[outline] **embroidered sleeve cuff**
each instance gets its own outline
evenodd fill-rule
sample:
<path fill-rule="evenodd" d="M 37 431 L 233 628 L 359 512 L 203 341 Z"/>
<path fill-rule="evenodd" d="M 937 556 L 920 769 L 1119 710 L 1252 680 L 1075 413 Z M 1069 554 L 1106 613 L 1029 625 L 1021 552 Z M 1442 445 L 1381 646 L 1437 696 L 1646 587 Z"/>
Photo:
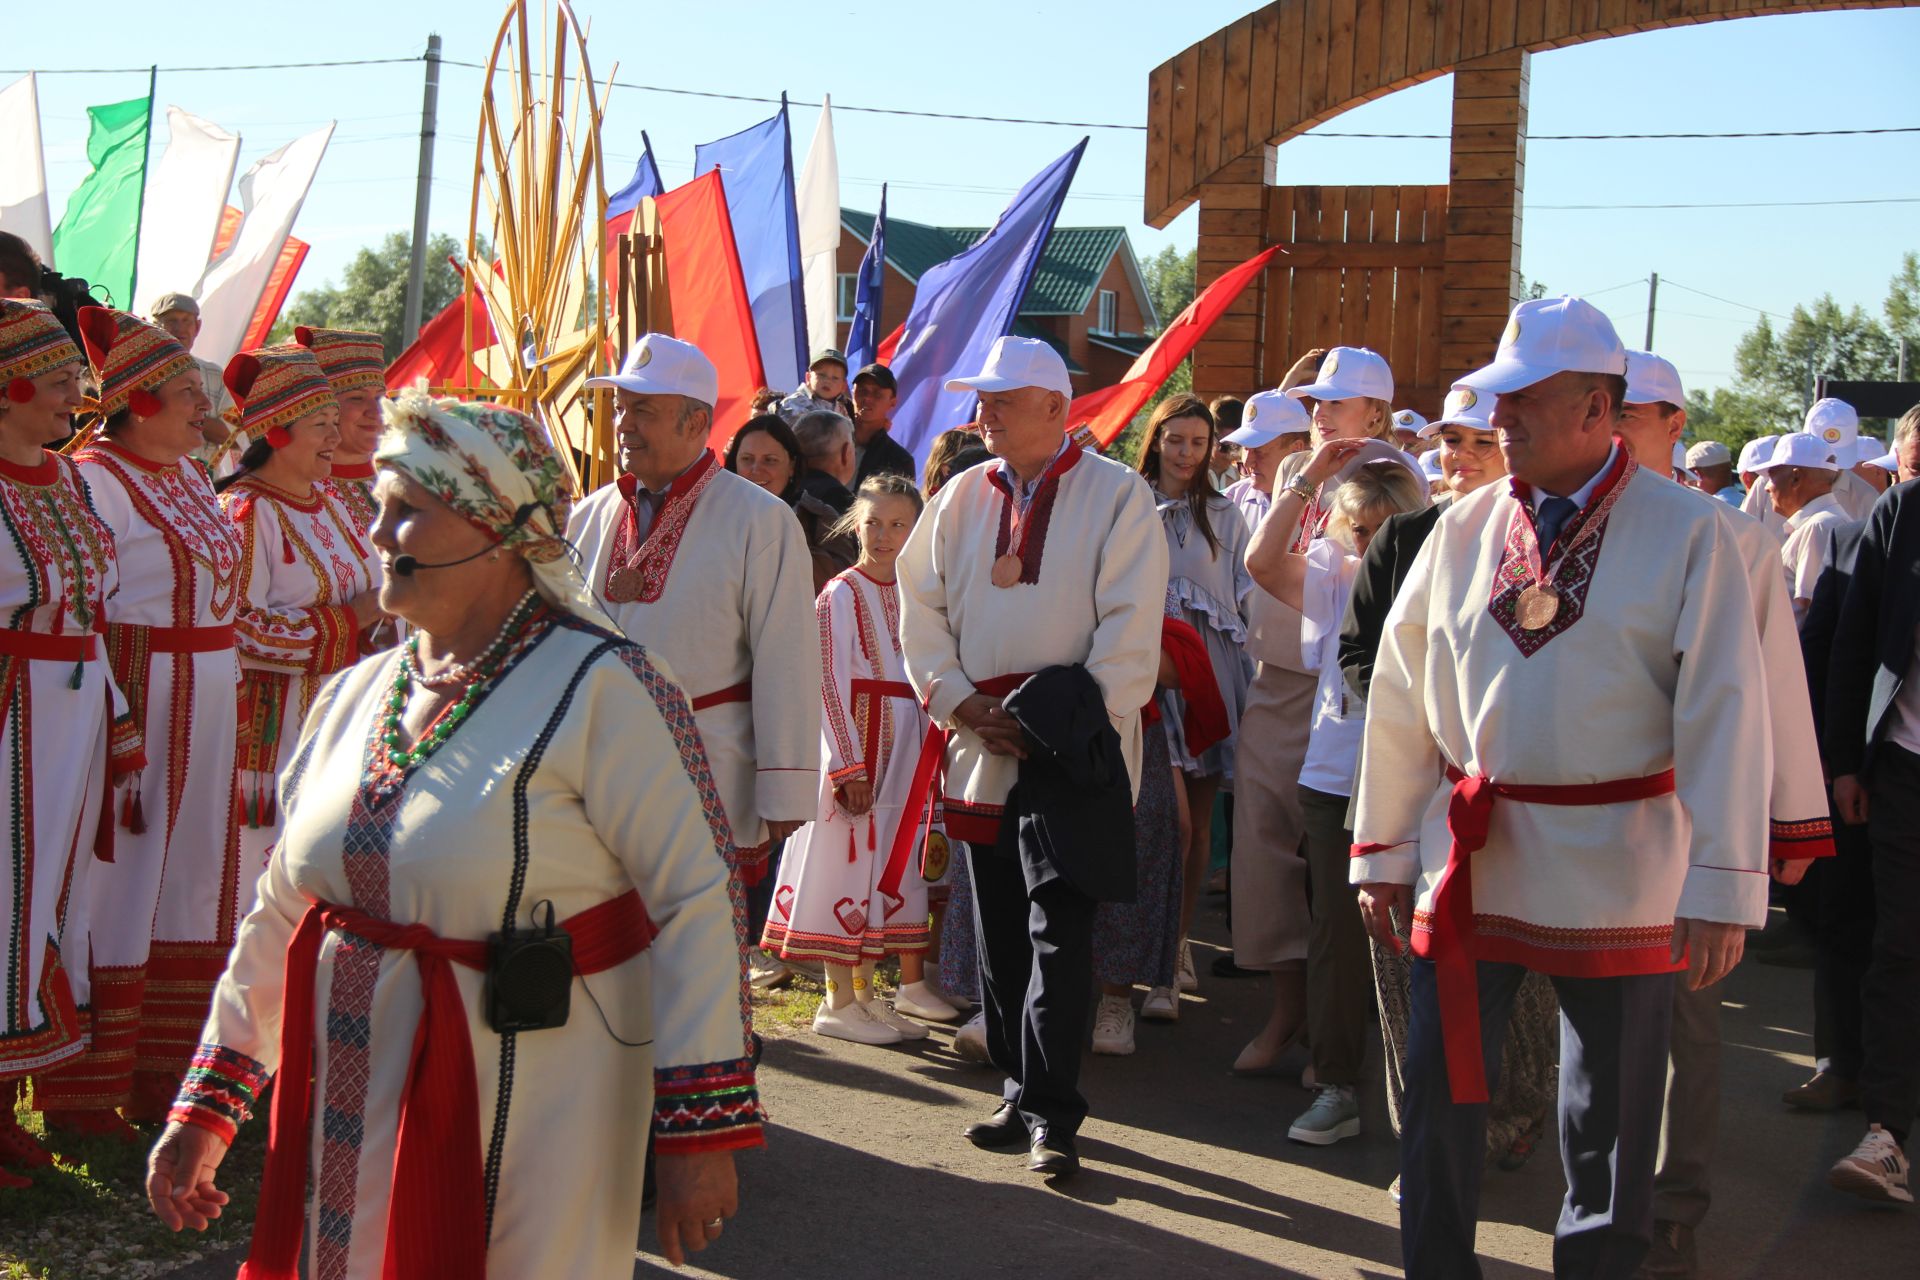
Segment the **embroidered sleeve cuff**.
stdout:
<path fill-rule="evenodd" d="M 1406 841 L 1395 844 L 1355 843 L 1350 849 L 1349 880 L 1351 884 L 1379 883 L 1414 884 L 1419 874 L 1419 853 L 1417 841 Z"/>
<path fill-rule="evenodd" d="M 239 1126 L 251 1117 L 255 1102 L 271 1075 L 262 1063 L 219 1045 L 203 1044 L 195 1051 L 168 1119 L 205 1128 L 231 1143 Z"/>
<path fill-rule="evenodd" d="M 864 763 L 857 763 L 835 771 L 831 771 L 828 776 L 832 785 L 837 787 L 851 781 L 863 781 L 867 779 L 867 771 Z"/>
<path fill-rule="evenodd" d="M 706 1151 L 733 1150 L 765 1145 L 762 1130 L 765 1115 L 755 1084 L 753 1062 L 744 1058 L 692 1066 L 661 1067 L 655 1069 L 655 1099 L 652 1125 L 656 1150 L 660 1155 L 680 1155 Z"/>
<path fill-rule="evenodd" d="M 1835 856 L 1836 849 L 1833 842 L 1831 822 L 1829 818 L 1792 822 L 1775 820 L 1770 823 L 1769 857 L 1777 861 L 1796 861 Z"/>
<path fill-rule="evenodd" d="M 315 674 L 326 675 L 351 665 L 357 660 L 359 649 L 353 614 L 346 606 L 315 606 L 311 611 L 315 628 L 315 640 L 310 665 Z"/>

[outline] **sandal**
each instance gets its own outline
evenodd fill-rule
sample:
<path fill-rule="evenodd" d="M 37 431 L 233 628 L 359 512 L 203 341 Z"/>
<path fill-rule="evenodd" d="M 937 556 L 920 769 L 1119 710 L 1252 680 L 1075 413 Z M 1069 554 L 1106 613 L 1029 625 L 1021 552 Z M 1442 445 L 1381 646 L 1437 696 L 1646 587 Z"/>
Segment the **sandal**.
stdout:
<path fill-rule="evenodd" d="M 1498 1160 L 1498 1166 L 1502 1171 L 1515 1172 L 1522 1168 L 1531 1157 L 1543 1133 L 1543 1123 L 1537 1123 L 1515 1138 Z"/>

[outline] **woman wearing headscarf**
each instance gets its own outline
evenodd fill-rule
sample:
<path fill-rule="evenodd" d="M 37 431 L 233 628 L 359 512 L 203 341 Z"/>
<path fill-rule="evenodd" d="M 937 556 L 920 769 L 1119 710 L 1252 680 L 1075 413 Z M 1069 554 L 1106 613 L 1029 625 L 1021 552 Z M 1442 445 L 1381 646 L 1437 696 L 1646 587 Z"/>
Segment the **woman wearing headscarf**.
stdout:
<path fill-rule="evenodd" d="M 237 473 L 218 482 L 221 507 L 242 540 L 237 638 L 242 674 L 239 708 L 238 763 L 242 866 L 260 868 L 281 827 L 275 780 L 288 762 L 303 722 L 327 676 L 353 663 L 363 653 L 363 638 L 386 618 L 378 605 L 379 566 L 366 532 L 330 482 L 334 454 L 341 440 L 337 399 L 314 355 L 304 347 L 289 344 L 235 355 L 224 374 L 250 440 Z"/>
<path fill-rule="evenodd" d="M 164 331 L 123 312 L 87 307 L 78 318 L 99 390 L 100 431 L 73 456 L 96 510 L 116 541 L 123 585 L 106 607 L 105 653 L 147 745 L 147 762 L 114 809 L 115 860 L 95 868 L 91 909 L 92 1037 L 87 1056 L 36 1084 L 36 1102 L 56 1125 L 74 1113 L 129 1142 L 144 1141 L 114 1113 L 121 1107 L 134 1119 L 162 1119 L 188 1064 L 217 977 L 236 935 L 242 886 L 255 878 L 240 867 L 233 773 L 238 671 L 234 626 L 240 571 L 241 540 L 221 513 L 206 473 L 191 456 L 210 408 L 201 372 L 185 349 Z"/>
<path fill-rule="evenodd" d="M 670 671 L 615 631 L 566 555 L 561 463 L 536 422 L 505 407 L 429 400 L 422 390 L 393 403 L 377 457 L 380 514 L 370 535 L 390 570 L 382 599 L 411 628 L 408 642 L 327 682 L 285 778 L 286 823 L 217 994 L 195 1064 L 151 1161 L 149 1199 L 168 1225 L 202 1228 L 224 1201 L 213 1174 L 257 1092 L 277 1070 L 270 1146 L 247 1275 L 275 1279 L 296 1275 L 309 1176 L 314 1195 L 308 1276 L 630 1276 L 649 1130 L 658 1155 L 660 1241 L 671 1262 L 717 1238 L 736 1205 L 732 1150 L 760 1144 L 761 1112 L 747 1050 L 737 924 L 727 892 L 729 831 L 685 696 Z"/>
<path fill-rule="evenodd" d="M 70 434 L 70 415 L 81 407 L 81 353 L 51 311 L 38 303 L 0 299 L 0 519 L 8 536 L 0 539 L 0 763 L 10 801 L 4 827 L 9 873 L 0 877 L 0 918 L 8 921 L 8 941 L 0 961 L 0 1164 L 31 1168 L 52 1163 L 50 1155 L 18 1127 L 12 1106 L 17 1080 L 29 1074 L 40 1075 L 82 1053 L 86 1042 L 85 1010 L 89 1001 L 86 916 L 95 856 L 111 856 L 111 828 L 102 829 L 102 800 L 108 778 L 110 706 L 115 695 L 96 631 L 120 577 L 112 534 L 95 513 L 74 463 L 45 448 Z M 129 722 L 115 744 L 130 768 L 137 762 L 138 735 Z M 29 1178 L 0 1167 L 0 1189 L 28 1186 Z"/>

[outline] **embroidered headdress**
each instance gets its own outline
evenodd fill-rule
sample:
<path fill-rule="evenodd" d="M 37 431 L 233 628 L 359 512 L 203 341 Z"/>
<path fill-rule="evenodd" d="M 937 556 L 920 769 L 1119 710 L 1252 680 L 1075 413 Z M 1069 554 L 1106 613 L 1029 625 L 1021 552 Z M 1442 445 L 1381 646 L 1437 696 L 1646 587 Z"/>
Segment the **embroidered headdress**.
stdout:
<path fill-rule="evenodd" d="M 225 368 L 223 380 L 241 411 L 241 427 L 256 439 L 337 402 L 325 376 L 311 352 L 297 345 L 282 345 L 236 354 Z"/>
<path fill-rule="evenodd" d="M 336 395 L 366 388 L 385 389 L 385 364 L 383 339 L 378 333 L 298 326 L 294 333 L 296 343 L 312 351 Z"/>
<path fill-rule="evenodd" d="M 81 363 L 82 355 L 60 322 L 46 306 L 38 302 L 13 299 L 0 299 L 0 387 L 13 401 L 22 402 L 31 398 L 32 390 L 29 380 L 69 363 Z"/>
<path fill-rule="evenodd" d="M 159 412 L 160 405 L 153 391 L 184 372 L 198 374 L 198 368 L 186 348 L 165 331 L 128 313 L 101 307 L 90 307 L 81 309 L 78 318 L 89 362 L 99 383 L 99 411 L 104 418 L 130 407 L 144 416 Z"/>

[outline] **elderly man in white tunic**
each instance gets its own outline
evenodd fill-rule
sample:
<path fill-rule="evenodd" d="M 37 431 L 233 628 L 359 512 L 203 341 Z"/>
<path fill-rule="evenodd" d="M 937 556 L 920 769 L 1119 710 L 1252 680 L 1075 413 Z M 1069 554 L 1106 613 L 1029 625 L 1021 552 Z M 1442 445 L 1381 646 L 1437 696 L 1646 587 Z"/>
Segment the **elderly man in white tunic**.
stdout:
<path fill-rule="evenodd" d="M 812 565 L 803 533 L 784 502 L 724 468 L 708 446 L 718 383 L 714 365 L 696 346 L 649 332 L 630 350 L 620 373 L 588 381 L 615 389 L 620 478 L 579 503 L 568 522 L 568 535 L 582 557 L 586 577 L 625 634 L 667 660 L 688 693 L 734 839 L 731 857 L 736 890 L 764 878 L 769 850 L 813 815 L 820 762 L 820 662 L 814 632 Z"/>
<path fill-rule="evenodd" d="M 995 342 L 982 373 L 947 384 L 979 391 L 982 436 L 999 460 L 958 474 L 931 502 L 899 557 L 903 650 L 909 679 L 935 723 L 948 729 L 944 806 L 946 833 L 969 844 L 989 1056 L 1006 1077 L 1001 1107 L 966 1132 L 976 1146 L 1025 1148 L 1034 1173 L 1065 1176 L 1079 1168 L 1074 1137 L 1088 1110 L 1076 1082 L 1091 998 L 1093 900 L 1060 877 L 1029 890 L 1018 858 L 996 850 L 1005 804 L 1027 747 L 1024 734 L 1000 702 L 1027 676 L 1053 666 L 1081 663 L 1099 686 L 1138 794 L 1142 734 L 1140 711 L 1154 694 L 1170 557 L 1150 490 L 1138 473 L 1083 449 L 1064 432 L 1072 389 L 1061 357 L 1043 341 L 1007 337 Z"/>
<path fill-rule="evenodd" d="M 1714 505 L 1638 467 L 1613 437 L 1625 391 L 1626 353 L 1607 318 L 1579 298 L 1530 300 L 1517 307 L 1492 364 L 1460 381 L 1498 399 L 1492 417 L 1512 479 L 1453 504 L 1421 551 L 1389 615 L 1374 676 L 1358 786 L 1352 881 L 1373 936 L 1398 950 L 1396 925 L 1411 926 L 1414 957 L 1402 1158 L 1403 1255 L 1410 1278 L 1473 1276 L 1489 1063 L 1496 1064 L 1510 1000 L 1529 968 L 1551 976 L 1562 1009 L 1561 1148 L 1568 1190 L 1555 1234 L 1556 1275 L 1628 1278 L 1648 1250 L 1675 973 L 1695 987 L 1717 983 L 1740 959 L 1744 929 L 1764 920 L 1768 863 L 1767 795 L 1772 765 L 1762 655 L 1743 557 Z"/>

